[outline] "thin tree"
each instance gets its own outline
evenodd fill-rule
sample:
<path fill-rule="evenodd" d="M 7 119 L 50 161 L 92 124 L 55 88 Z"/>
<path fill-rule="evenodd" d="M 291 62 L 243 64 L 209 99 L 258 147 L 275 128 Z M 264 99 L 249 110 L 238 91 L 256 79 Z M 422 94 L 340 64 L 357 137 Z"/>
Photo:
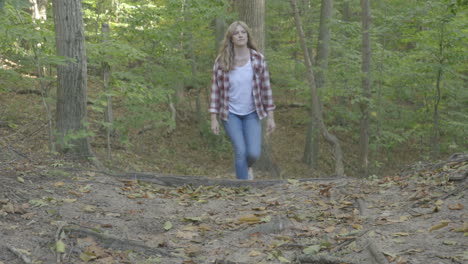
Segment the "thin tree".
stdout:
<path fill-rule="evenodd" d="M 312 111 L 314 118 L 318 125 L 322 134 L 328 143 L 332 145 L 334 149 L 335 163 L 335 172 L 336 176 L 344 176 L 343 153 L 338 138 L 329 132 L 325 124 L 323 119 L 323 115 L 321 107 L 321 101 L 318 95 L 314 71 L 312 65 L 311 57 L 307 48 L 307 44 L 299 14 L 297 5 L 296 0 L 290 0 L 290 1 L 294 14 L 295 21 L 301 44 L 304 55 L 305 64 L 307 69 L 307 76 L 310 88 L 311 96 Z"/>
<path fill-rule="evenodd" d="M 59 65 L 57 69 L 57 97 L 56 118 L 57 150 L 62 153 L 66 153 L 80 158 L 92 156 L 86 128 L 87 114 L 86 106 L 87 98 L 86 92 L 87 84 L 87 69 L 84 28 L 82 12 L 81 0 L 53 0 L 53 6 L 56 38 L 57 54 L 68 59 L 67 63 L 63 65 Z"/>
<path fill-rule="evenodd" d="M 47 6 L 48 0 L 29 0 L 33 7 L 32 10 L 33 14 L 32 15 L 34 20 L 36 20 L 45 21 L 47 18 Z"/>
<path fill-rule="evenodd" d="M 105 59 L 101 64 L 104 91 L 106 95 L 106 99 L 107 103 L 106 108 L 104 112 L 104 121 L 106 125 L 106 130 L 107 160 L 112 160 L 111 137 L 113 130 L 113 112 L 111 92 L 110 79 L 111 73 L 111 69 L 109 64 Z M 110 27 L 108 23 L 102 23 L 102 34 L 104 45 L 109 41 Z"/>
<path fill-rule="evenodd" d="M 257 47 L 260 52 L 264 53 L 265 47 L 265 0 L 237 0 L 237 8 L 240 20 L 245 22 L 252 29 L 252 33 L 256 41 Z M 259 160 L 254 164 L 254 168 L 258 170 L 269 171 L 272 176 L 276 178 L 280 176 L 280 169 L 278 165 L 273 162 L 271 146 L 269 138 L 264 128 L 262 139 L 262 154 Z"/>
<path fill-rule="evenodd" d="M 361 113 L 360 128 L 360 170 L 361 176 L 366 177 L 369 175 L 369 163 L 368 159 L 369 153 L 369 122 L 370 114 L 369 112 L 371 96 L 371 82 L 370 78 L 371 68 L 371 57 L 370 34 L 371 13 L 369 0 L 361 0 L 361 6 L 362 12 L 361 16 L 362 26 L 362 63 L 361 67 L 362 75 L 362 87 L 363 99 L 360 104 Z"/>
<path fill-rule="evenodd" d="M 332 18 L 333 8 L 333 0 L 322 0 L 321 5 L 321 12 L 319 30 L 319 37 L 317 45 L 317 56 L 315 62 L 318 70 L 315 73 L 317 90 L 319 90 L 325 86 L 326 82 L 326 71 L 328 67 L 328 59 L 330 51 L 330 37 L 331 33 L 330 24 Z M 311 118 L 306 138 L 306 142 L 303 157 L 303 161 L 312 168 L 316 168 L 318 164 L 319 146 L 319 137 L 320 131 L 311 113 Z M 309 48 L 309 55 L 312 51 Z"/>

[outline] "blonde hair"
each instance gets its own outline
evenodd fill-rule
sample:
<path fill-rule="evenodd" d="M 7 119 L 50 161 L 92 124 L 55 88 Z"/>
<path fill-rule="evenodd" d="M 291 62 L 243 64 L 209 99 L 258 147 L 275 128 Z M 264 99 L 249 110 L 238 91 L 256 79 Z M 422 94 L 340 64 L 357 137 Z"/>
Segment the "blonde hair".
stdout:
<path fill-rule="evenodd" d="M 253 39 L 252 34 L 252 30 L 248 27 L 246 23 L 242 21 L 235 21 L 227 29 L 218 54 L 217 60 L 224 70 L 228 72 L 233 68 L 234 60 L 234 46 L 232 41 L 232 37 L 237 27 L 240 26 L 244 28 L 247 33 L 248 38 L 247 43 L 247 47 L 256 51 L 257 51 L 256 45 Z"/>

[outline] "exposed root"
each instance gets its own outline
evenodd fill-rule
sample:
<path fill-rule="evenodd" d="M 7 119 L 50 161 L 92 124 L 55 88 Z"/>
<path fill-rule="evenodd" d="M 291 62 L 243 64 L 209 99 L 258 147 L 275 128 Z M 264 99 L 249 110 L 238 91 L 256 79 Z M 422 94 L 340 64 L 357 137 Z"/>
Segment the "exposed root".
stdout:
<path fill-rule="evenodd" d="M 306 255 L 302 255 L 297 258 L 296 262 L 300 264 L 358 264 L 358 263 L 351 261 L 334 257 L 328 256 L 318 256 Z"/>
<path fill-rule="evenodd" d="M 217 258 L 213 264 L 245 264 L 247 263 L 236 262 L 228 260 L 223 260 L 225 259 L 219 260 Z"/>

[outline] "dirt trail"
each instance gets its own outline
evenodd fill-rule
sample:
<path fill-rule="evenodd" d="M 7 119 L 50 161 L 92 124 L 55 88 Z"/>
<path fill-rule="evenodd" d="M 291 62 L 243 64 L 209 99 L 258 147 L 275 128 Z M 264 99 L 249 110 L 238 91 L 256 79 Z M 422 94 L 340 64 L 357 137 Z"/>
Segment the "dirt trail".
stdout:
<path fill-rule="evenodd" d="M 58 164 L 41 165 L 13 163 L 2 166 L 0 177 L 0 263 L 11 264 L 28 262 L 33 263 L 247 263 L 399 263 L 435 263 L 468 263 L 468 202 L 466 177 L 451 179 L 451 175 L 467 175 L 468 161 L 462 160 L 411 169 L 399 176 L 365 180 L 351 178 L 347 179 L 302 182 L 291 180 L 263 188 L 207 186 L 194 187 L 190 186 L 168 187 L 127 178 L 117 178 L 96 171 L 62 167 Z"/>

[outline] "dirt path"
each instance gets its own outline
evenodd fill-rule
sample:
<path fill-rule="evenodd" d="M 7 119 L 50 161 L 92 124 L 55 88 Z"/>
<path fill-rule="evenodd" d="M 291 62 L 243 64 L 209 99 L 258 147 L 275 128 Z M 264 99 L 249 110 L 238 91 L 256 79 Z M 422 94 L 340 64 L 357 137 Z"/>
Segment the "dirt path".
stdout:
<path fill-rule="evenodd" d="M 467 171 L 468 165 L 465 161 L 447 164 L 435 170 L 410 171 L 405 175 L 372 180 L 344 179 L 313 182 L 301 182 L 292 180 L 262 188 L 206 186 L 194 187 L 188 186 L 170 187 L 129 179 L 118 178 L 92 171 L 31 164 L 11 164 L 4 166 L 0 178 L 0 264 L 31 263 L 259 263 L 399 263 L 448 263 L 468 263 L 468 212 L 467 180 L 450 181 L 445 175 Z"/>

